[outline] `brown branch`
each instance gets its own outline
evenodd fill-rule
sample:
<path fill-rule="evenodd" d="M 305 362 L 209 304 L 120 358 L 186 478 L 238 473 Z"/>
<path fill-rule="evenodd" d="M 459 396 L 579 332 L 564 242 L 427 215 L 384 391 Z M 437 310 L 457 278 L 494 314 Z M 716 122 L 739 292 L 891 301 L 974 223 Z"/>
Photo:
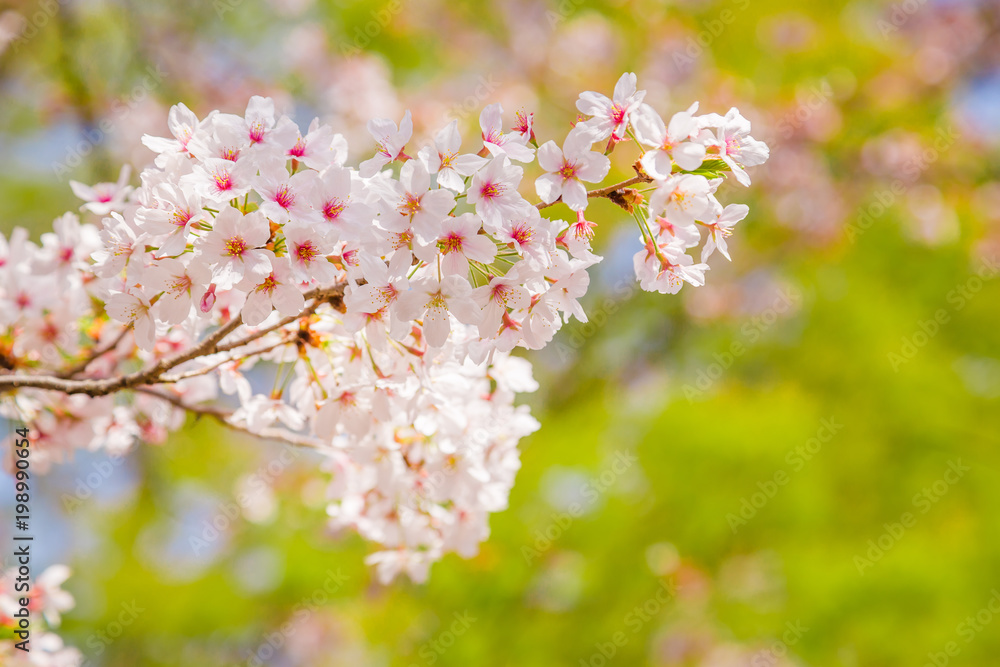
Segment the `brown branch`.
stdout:
<path fill-rule="evenodd" d="M 610 197 L 617 192 L 632 185 L 651 182 L 653 179 L 642 173 L 640 173 L 636 176 L 616 184 L 603 188 L 587 192 L 588 198 Z M 546 208 L 562 201 L 561 196 L 550 203 L 540 203 L 535 206 L 540 210 Z"/>
<path fill-rule="evenodd" d="M 297 315 L 286 317 L 270 327 L 255 331 L 236 341 L 218 346 L 217 352 L 224 352 L 244 346 L 274 331 L 282 328 L 295 321 L 313 314 L 323 303 L 339 304 L 343 296 L 345 284 L 340 283 L 327 288 L 318 288 L 306 294 L 306 298 L 312 298 L 313 302 Z"/>
<path fill-rule="evenodd" d="M 314 301 L 296 316 L 282 319 L 277 325 L 252 333 L 233 343 L 222 346 L 222 340 L 237 329 L 243 322 L 239 314 L 217 329 L 199 343 L 185 351 L 163 359 L 148 368 L 118 377 L 102 379 L 72 379 L 49 375 L 15 374 L 0 375 L 0 389 L 36 388 L 58 391 L 69 394 L 81 393 L 96 397 L 110 394 L 125 389 L 162 382 L 162 377 L 167 371 L 194 359 L 239 347 L 259 338 L 282 326 L 312 313 L 323 303 L 334 303 L 342 297 L 345 284 L 339 283 L 332 286 L 314 288 L 303 295 Z"/>
<path fill-rule="evenodd" d="M 271 427 L 255 431 L 229 421 L 233 413 L 207 406 L 195 406 L 186 404 L 177 396 L 160 392 L 150 388 L 138 387 L 134 391 L 158 398 L 190 413 L 201 416 L 208 416 L 230 429 L 265 440 L 275 440 L 302 447 L 320 450 L 326 449 L 327 445 L 318 439 L 288 431 L 287 429 Z"/>
<path fill-rule="evenodd" d="M 70 378 L 84 371 L 92 362 L 111 351 L 114 350 L 129 331 L 129 327 L 125 327 L 114 339 L 105 345 L 98 347 L 91 351 L 87 357 L 58 375 L 58 377 L 66 378 Z"/>
<path fill-rule="evenodd" d="M 163 384 L 170 384 L 207 374 L 215 370 L 224 364 L 231 361 L 247 359 L 251 357 L 261 355 L 280 347 L 288 344 L 289 340 L 282 340 L 273 344 L 238 355 L 230 355 L 205 367 L 173 375 L 164 375 L 159 378 L 158 383 Z"/>

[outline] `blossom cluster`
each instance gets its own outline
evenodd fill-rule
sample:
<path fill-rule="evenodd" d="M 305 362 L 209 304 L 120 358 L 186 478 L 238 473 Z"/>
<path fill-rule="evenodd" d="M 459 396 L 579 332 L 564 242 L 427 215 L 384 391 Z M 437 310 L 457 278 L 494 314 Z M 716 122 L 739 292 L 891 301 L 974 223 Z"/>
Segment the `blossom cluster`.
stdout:
<path fill-rule="evenodd" d="M 315 119 L 304 133 L 267 98 L 252 97 L 243 116 L 212 111 L 201 120 L 183 104 L 170 109 L 170 138 L 143 137 L 156 156 L 133 189 L 127 168 L 116 183 L 71 184 L 96 225 L 67 212 L 36 246 L 22 229 L 0 240 L 0 367 L 0 388 L 15 388 L 4 413 L 32 424 L 34 466 L 65 460 L 75 447 L 121 451 L 137 440 L 157 442 L 183 423 L 185 412 L 207 413 L 242 431 L 312 447 L 324 453 L 331 476 L 329 513 L 334 526 L 351 528 L 385 548 L 369 557 L 383 582 L 402 572 L 422 581 L 430 564 L 450 550 L 471 557 L 488 533 L 488 515 L 504 508 L 519 462 L 517 442 L 539 427 L 515 394 L 536 389 L 528 362 L 510 355 L 514 348 L 542 349 L 571 317 L 587 321 L 580 301 L 589 287 L 588 269 L 602 259 L 591 248 L 595 225 L 585 217 L 589 202 L 605 196 L 634 218 L 641 239 L 633 264 L 642 289 L 667 293 L 702 283 L 714 250 L 729 258 L 726 239 L 748 210 L 744 205 L 722 205 L 714 195 L 727 176 L 749 185 L 745 168 L 761 164 L 769 154 L 740 113 L 696 115 L 697 104 L 665 121 L 644 100 L 634 74 L 624 74 L 610 97 L 587 91 L 576 102 L 581 115 L 561 142 L 537 143 L 531 114 L 519 112 L 509 126 L 498 103 L 482 110 L 479 137 L 465 143 L 454 120 L 417 151 L 408 149 L 413 133 L 411 117 L 369 122 L 376 152 L 356 168 L 347 166 L 347 140 Z M 617 146 L 639 147 L 634 178 L 587 192 L 608 176 Z M 523 179 L 532 167 L 537 204 L 525 197 Z M 559 201 L 571 212 L 569 221 L 546 214 Z M 259 390 L 262 373 L 274 379 L 270 392 Z M 687 251 L 701 246 L 697 262 Z"/>
<path fill-rule="evenodd" d="M 72 609 L 75 604 L 74 597 L 60 586 L 70 577 L 70 570 L 64 565 L 53 565 L 46 569 L 32 583 L 19 575 L 17 566 L 0 573 L 0 664 L 11 667 L 79 667 L 83 659 L 79 649 L 65 646 L 61 638 L 52 630 L 60 625 L 62 613 Z M 26 632 L 21 622 L 22 601 L 26 597 L 30 623 Z"/>

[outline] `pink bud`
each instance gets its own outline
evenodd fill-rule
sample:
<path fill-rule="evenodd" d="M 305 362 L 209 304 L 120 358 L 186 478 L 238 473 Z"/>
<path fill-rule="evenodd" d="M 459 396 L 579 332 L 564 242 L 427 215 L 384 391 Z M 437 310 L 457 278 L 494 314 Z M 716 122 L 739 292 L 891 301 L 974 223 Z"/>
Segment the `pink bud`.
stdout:
<path fill-rule="evenodd" d="M 216 286 L 213 282 L 201 299 L 200 304 L 200 308 L 203 313 L 209 312 L 213 307 L 216 301 L 216 296 L 215 294 Z"/>

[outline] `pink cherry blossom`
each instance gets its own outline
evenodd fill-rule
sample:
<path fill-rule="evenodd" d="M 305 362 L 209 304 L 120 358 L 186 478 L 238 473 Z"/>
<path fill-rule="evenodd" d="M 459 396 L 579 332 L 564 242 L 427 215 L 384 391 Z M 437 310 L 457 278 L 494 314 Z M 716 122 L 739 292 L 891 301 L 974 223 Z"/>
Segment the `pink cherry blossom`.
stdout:
<path fill-rule="evenodd" d="M 270 235 L 267 219 L 259 212 L 255 211 L 245 215 L 230 207 L 225 207 L 214 220 L 212 230 L 197 242 L 195 261 L 203 262 L 212 269 L 213 282 L 226 290 L 247 279 L 254 286 L 271 272 L 270 254 L 261 248 L 267 241 Z"/>
<path fill-rule="evenodd" d="M 583 182 L 596 183 L 604 179 L 610 168 L 610 160 L 602 154 L 590 150 L 592 143 L 592 136 L 588 131 L 576 128 L 567 135 L 562 151 L 553 141 L 546 142 L 538 150 L 538 165 L 547 172 L 536 180 L 535 184 L 537 193 L 543 202 L 552 203 L 561 197 L 563 202 L 576 211 L 581 211 L 588 206 L 587 190 Z"/>
<path fill-rule="evenodd" d="M 576 105 L 580 112 L 593 118 L 584 122 L 584 126 L 593 131 L 595 141 L 602 140 L 610 136 L 614 142 L 624 140 L 632 112 L 642 103 L 646 91 L 638 91 L 636 84 L 637 80 L 635 73 L 624 73 L 616 84 L 612 99 L 598 93 L 589 91 L 581 94 Z"/>

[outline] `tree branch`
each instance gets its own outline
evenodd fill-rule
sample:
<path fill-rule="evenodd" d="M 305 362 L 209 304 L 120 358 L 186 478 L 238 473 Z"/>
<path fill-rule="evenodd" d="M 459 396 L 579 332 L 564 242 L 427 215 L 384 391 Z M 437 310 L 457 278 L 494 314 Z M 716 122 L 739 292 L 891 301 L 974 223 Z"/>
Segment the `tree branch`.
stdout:
<path fill-rule="evenodd" d="M 112 341 L 103 346 L 97 347 L 85 358 L 68 369 L 60 373 L 57 377 L 70 378 L 79 373 L 83 372 L 94 361 L 105 354 L 115 349 L 128 332 L 130 327 L 124 327 Z"/>
<path fill-rule="evenodd" d="M 161 392 L 145 387 L 137 387 L 135 391 L 163 400 L 187 412 L 201 416 L 208 416 L 230 429 L 265 440 L 275 440 L 301 447 L 319 450 L 327 449 L 327 445 L 318 439 L 292 432 L 282 428 L 266 428 L 259 431 L 253 431 L 246 427 L 233 423 L 230 419 L 233 413 L 206 406 L 194 406 L 184 403 L 179 397 Z"/>
<path fill-rule="evenodd" d="M 612 194 L 630 186 L 640 183 L 647 183 L 652 181 L 653 179 L 643 173 L 638 173 L 636 176 L 616 184 L 603 188 L 594 190 L 587 193 L 588 198 L 610 197 Z M 563 199 L 560 197 L 550 203 L 540 203 L 536 205 L 537 209 L 541 210 L 560 202 Z"/>
<path fill-rule="evenodd" d="M 286 317 L 275 325 L 252 333 L 239 340 L 226 345 L 221 344 L 222 340 L 237 329 L 242 323 L 242 317 L 238 315 L 214 331 L 202 341 L 185 351 L 163 359 L 148 368 L 118 377 L 102 379 L 78 379 L 64 378 L 57 375 L 9 374 L 0 375 L 0 389 L 36 388 L 58 391 L 69 394 L 85 394 L 95 397 L 106 395 L 125 389 L 162 382 L 162 376 L 168 371 L 182 364 L 197 358 L 240 347 L 298 319 L 311 314 L 323 303 L 332 303 L 344 295 L 345 282 L 329 286 L 315 288 L 305 293 L 305 297 L 314 301 L 294 317 Z"/>

